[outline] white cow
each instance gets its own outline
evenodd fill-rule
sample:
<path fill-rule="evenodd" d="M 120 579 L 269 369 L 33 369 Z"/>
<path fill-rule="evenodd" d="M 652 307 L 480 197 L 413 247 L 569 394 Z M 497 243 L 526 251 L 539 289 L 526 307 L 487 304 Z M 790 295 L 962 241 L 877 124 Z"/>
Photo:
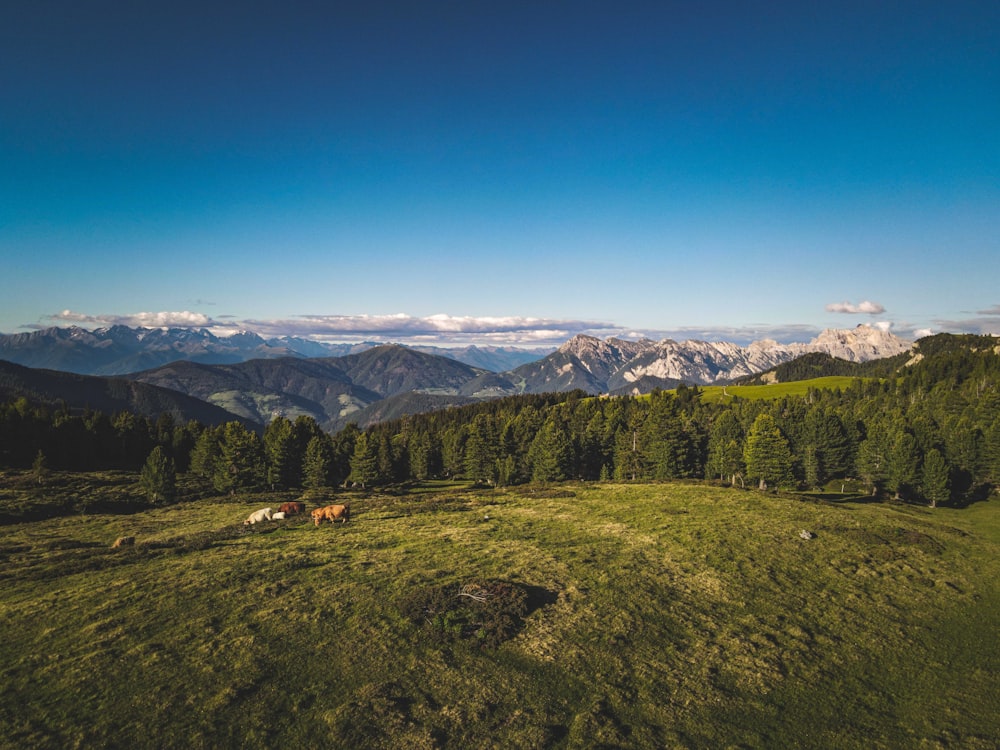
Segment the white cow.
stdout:
<path fill-rule="evenodd" d="M 282 520 L 286 518 L 286 513 L 282 511 L 279 511 L 272 514 L 270 520 L 274 521 L 278 520 Z"/>
<path fill-rule="evenodd" d="M 250 525 L 272 519 L 272 509 L 269 507 L 257 511 L 253 513 L 244 521 L 244 525 Z"/>

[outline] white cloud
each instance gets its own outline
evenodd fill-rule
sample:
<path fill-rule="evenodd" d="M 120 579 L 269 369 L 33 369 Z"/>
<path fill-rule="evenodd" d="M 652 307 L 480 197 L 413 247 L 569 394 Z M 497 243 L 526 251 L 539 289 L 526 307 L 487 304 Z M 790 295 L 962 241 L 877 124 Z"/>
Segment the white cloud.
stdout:
<path fill-rule="evenodd" d="M 856 305 L 847 301 L 827 304 L 825 308 L 828 312 L 848 314 L 866 314 L 875 315 L 884 313 L 885 309 L 883 305 L 871 301 L 865 300 Z"/>
<path fill-rule="evenodd" d="M 59 313 L 49 316 L 51 320 L 70 323 L 83 326 L 105 326 L 122 325 L 136 327 L 158 328 L 163 327 L 177 327 L 182 328 L 211 326 L 215 324 L 209 316 L 203 314 L 188 311 L 174 312 L 142 312 L 124 315 L 89 315 L 65 310 Z"/>
<path fill-rule="evenodd" d="M 977 315 L 994 316 L 1000 316 L 1000 303 L 987 309 L 977 311 Z"/>
<path fill-rule="evenodd" d="M 454 316 L 445 314 L 418 317 L 398 313 L 382 315 L 303 315 L 287 319 L 241 321 L 244 327 L 271 336 L 290 335 L 325 339 L 371 337 L 395 339 L 412 339 L 419 338 L 423 341 L 450 341 L 456 343 L 467 343 L 470 339 L 507 342 L 518 341 L 535 343 L 539 341 L 562 340 L 577 333 L 597 331 L 617 332 L 621 328 L 611 323 L 599 321 L 547 319 L 515 316 L 493 317 Z"/>
<path fill-rule="evenodd" d="M 820 329 L 814 326 L 795 324 L 768 326 L 764 325 L 736 327 L 685 327 L 673 329 L 647 329 L 618 335 L 623 338 L 633 339 L 646 338 L 654 340 L 672 339 L 677 341 L 694 340 L 712 342 L 725 342 L 743 345 L 762 340 L 774 340 L 781 343 L 802 342 L 809 341 L 820 333 Z"/>
<path fill-rule="evenodd" d="M 384 342 L 431 345 L 442 347 L 476 345 L 555 348 L 579 333 L 602 338 L 696 340 L 746 345 L 754 341 L 770 339 L 782 343 L 807 342 L 820 333 L 820 328 L 804 324 L 700 327 L 682 327 L 670 329 L 630 329 L 606 321 L 540 318 L 524 316 L 458 316 L 442 313 L 421 317 L 400 313 L 373 315 L 304 315 L 275 319 L 241 319 L 225 314 L 211 316 L 190 311 L 92 315 L 65 310 L 49 318 L 60 323 L 91 327 L 105 327 L 118 324 L 139 327 L 207 328 L 217 336 L 226 336 L 247 329 L 266 337 L 289 336 L 335 343 Z M 941 323 L 941 329 L 994 333 L 1000 326 L 997 318 L 983 318 L 978 321 Z M 887 331 L 891 324 L 885 320 L 873 324 Z M 912 328 L 905 324 L 898 335 L 904 335 Z"/>
<path fill-rule="evenodd" d="M 388 341 L 445 346 L 477 345 L 555 347 L 580 332 L 605 337 L 621 332 L 621 327 L 601 321 L 551 319 L 516 316 L 455 316 L 442 313 L 424 317 L 416 317 L 403 313 L 375 315 L 303 315 L 285 319 L 239 319 L 223 314 L 214 317 L 189 311 L 173 312 L 143 312 L 128 314 L 88 314 L 66 310 L 48 317 L 54 322 L 92 328 L 119 325 L 152 328 L 207 328 L 217 335 L 226 336 L 241 330 L 250 330 L 266 337 L 290 336 L 335 342 Z"/>
<path fill-rule="evenodd" d="M 995 316 L 988 314 L 983 317 L 960 320 L 937 320 L 933 321 L 938 330 L 956 333 L 967 333 L 979 335 L 989 335 L 1000 336 L 1000 320 Z"/>

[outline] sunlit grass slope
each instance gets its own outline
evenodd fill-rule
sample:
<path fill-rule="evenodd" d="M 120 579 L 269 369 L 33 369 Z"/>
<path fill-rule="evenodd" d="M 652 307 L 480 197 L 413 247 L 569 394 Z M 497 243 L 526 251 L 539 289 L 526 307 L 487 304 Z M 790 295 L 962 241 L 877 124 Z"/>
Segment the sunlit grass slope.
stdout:
<path fill-rule="evenodd" d="M 317 528 L 303 519 L 243 530 L 246 513 L 271 502 L 264 496 L 241 503 L 204 501 L 130 515 L 92 515 L 4 526 L 0 544 L 0 743 L 5 747 L 386 747 L 671 747 L 988 748 L 997 742 L 1000 514 L 994 501 L 959 510 L 880 505 L 835 505 L 705 485 L 569 485 L 553 490 L 442 493 L 354 499 L 350 524 Z M 415 592 L 442 586 L 454 596 L 468 580 L 514 582 L 528 594 L 522 629 L 497 648 L 479 648 L 476 638 L 435 638 L 433 628 L 408 618 L 404 604 Z M 135 535 L 133 548 L 109 549 L 116 536 Z"/>
<path fill-rule="evenodd" d="M 841 390 L 846 388 L 858 378 L 846 376 L 829 376 L 805 380 L 759 385 L 698 386 L 702 393 L 702 400 L 707 403 L 724 403 L 735 397 L 751 400 L 774 399 L 807 395 L 810 389 Z"/>

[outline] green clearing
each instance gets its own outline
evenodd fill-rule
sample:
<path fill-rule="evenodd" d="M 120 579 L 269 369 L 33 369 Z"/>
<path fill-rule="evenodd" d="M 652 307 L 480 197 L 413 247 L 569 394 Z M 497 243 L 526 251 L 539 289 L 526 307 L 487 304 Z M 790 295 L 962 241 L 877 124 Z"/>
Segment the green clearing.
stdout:
<path fill-rule="evenodd" d="M 848 388 L 858 378 L 846 376 L 829 376 L 806 380 L 760 385 L 698 386 L 702 394 L 702 400 L 706 403 L 726 403 L 734 397 L 750 400 L 772 400 L 787 397 L 797 397 L 806 396 L 810 390 L 842 390 Z"/>
<path fill-rule="evenodd" d="M 412 494 L 353 496 L 351 524 L 316 528 L 304 517 L 245 529 L 241 522 L 251 510 L 275 503 L 275 496 L 192 502 L 129 514 L 89 514 L 5 525 L 0 543 L 0 747 L 27 747 L 307 747 L 992 748 L 1000 735 L 1000 658 L 995 647 L 1000 610 L 1000 511 L 995 500 L 957 509 L 817 501 L 706 485 L 602 484 L 480 492 L 451 486 Z M 481 648 L 445 615 L 438 630 L 407 618 L 406 601 L 431 588 L 458 598 L 461 585 L 476 580 L 514 583 L 527 594 L 527 614 L 515 635 L 495 648 Z M 135 547 L 109 548 L 123 534 L 136 536 Z"/>

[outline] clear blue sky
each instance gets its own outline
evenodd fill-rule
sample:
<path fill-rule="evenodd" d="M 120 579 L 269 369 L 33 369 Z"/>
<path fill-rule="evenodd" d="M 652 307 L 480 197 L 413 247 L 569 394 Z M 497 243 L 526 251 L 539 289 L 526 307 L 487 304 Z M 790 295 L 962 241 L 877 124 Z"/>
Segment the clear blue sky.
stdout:
<path fill-rule="evenodd" d="M 342 338 L 498 343 L 553 342 L 579 331 L 744 341 L 765 337 L 804 341 L 821 328 L 881 322 L 904 336 L 927 330 L 1000 332 L 1000 2 L 548 2 L 125 2 L 5 2 L 0 17 L 0 333 L 53 325 L 202 324 Z"/>

